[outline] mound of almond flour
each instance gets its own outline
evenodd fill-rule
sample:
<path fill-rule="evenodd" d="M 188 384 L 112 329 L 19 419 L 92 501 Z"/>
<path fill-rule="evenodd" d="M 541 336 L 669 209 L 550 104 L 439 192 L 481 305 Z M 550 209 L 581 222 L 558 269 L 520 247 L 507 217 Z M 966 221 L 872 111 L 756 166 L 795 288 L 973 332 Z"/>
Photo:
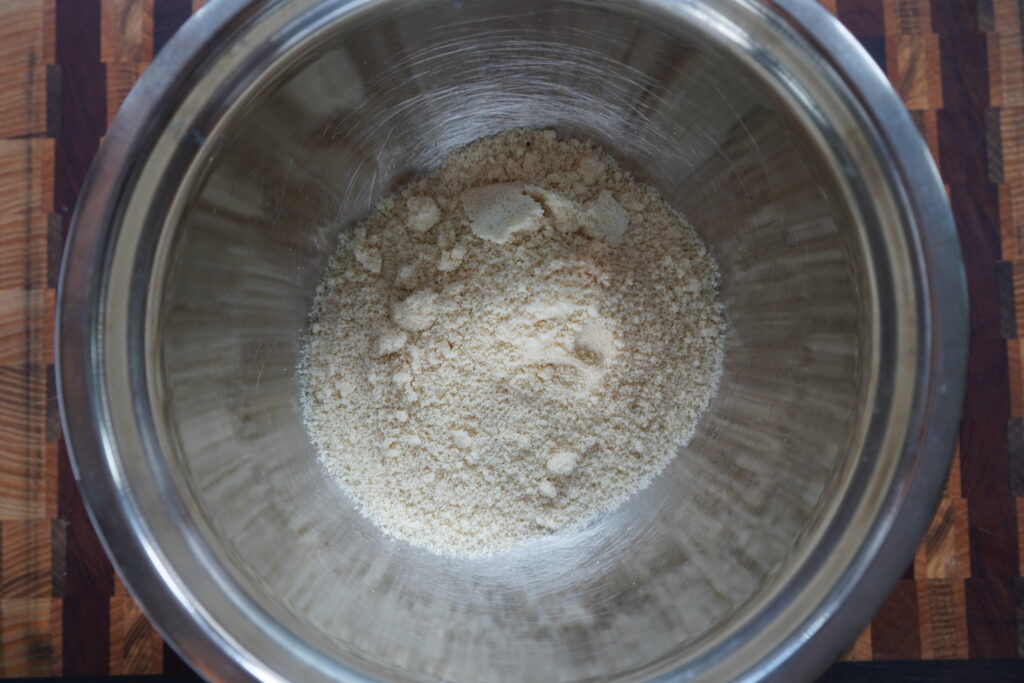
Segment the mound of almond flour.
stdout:
<path fill-rule="evenodd" d="M 651 188 L 635 181 L 600 149 L 575 139 L 557 139 L 552 131 L 516 131 L 480 140 L 452 154 L 440 168 L 385 198 L 339 247 L 318 290 L 300 372 L 306 422 L 324 465 L 368 517 L 392 536 L 445 555 L 489 555 L 531 537 L 581 525 L 645 487 L 692 436 L 696 422 L 717 389 L 723 357 L 724 316 L 716 297 L 718 269 L 695 234 Z"/>

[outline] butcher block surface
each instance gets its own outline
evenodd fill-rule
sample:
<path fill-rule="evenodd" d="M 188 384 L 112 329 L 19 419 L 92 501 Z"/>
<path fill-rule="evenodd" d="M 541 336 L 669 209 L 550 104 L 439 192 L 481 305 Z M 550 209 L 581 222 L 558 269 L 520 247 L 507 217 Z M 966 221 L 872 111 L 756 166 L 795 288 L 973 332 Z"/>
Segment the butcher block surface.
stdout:
<path fill-rule="evenodd" d="M 202 0 L 1 0 L 0 5 L 0 675 L 9 677 L 184 673 L 189 670 L 161 638 L 123 587 L 93 532 L 74 481 L 61 431 L 54 379 L 55 292 L 65 235 L 90 162 L 125 94 L 181 24 L 203 4 Z M 1024 18 L 1019 0 L 823 0 L 880 64 L 907 105 L 941 169 L 958 226 L 969 284 L 971 340 L 967 394 L 955 461 L 940 506 L 914 560 L 876 616 L 843 656 L 847 660 L 1015 660 L 1024 656 L 1024 387 L 1018 321 L 1024 321 Z"/>

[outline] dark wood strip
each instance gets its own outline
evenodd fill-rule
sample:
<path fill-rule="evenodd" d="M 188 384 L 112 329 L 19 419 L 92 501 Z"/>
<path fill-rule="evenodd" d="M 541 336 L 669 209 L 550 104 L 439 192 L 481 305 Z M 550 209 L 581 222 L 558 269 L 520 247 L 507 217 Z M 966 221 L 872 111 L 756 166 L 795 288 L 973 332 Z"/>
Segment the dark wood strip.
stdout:
<path fill-rule="evenodd" d="M 1014 417 L 1008 421 L 1007 434 L 1011 495 L 1019 498 L 1024 496 L 1024 418 Z"/>
<path fill-rule="evenodd" d="M 940 34 L 939 43 L 940 61 L 942 65 L 942 77 L 944 106 L 951 109 L 972 108 L 983 108 L 989 105 L 989 75 L 987 61 L 987 53 L 988 47 L 986 34 L 971 32 L 967 25 L 961 25 L 957 30 L 936 30 Z M 954 4 L 967 6 L 975 4 L 969 0 L 957 0 Z M 933 6 L 933 24 L 937 21 Z M 978 128 L 979 135 L 983 133 L 984 128 Z"/>
<path fill-rule="evenodd" d="M 163 646 L 163 672 L 167 674 L 183 675 L 186 674 L 194 674 L 192 670 L 189 666 L 177 653 L 170 645 L 165 642 Z"/>
<path fill-rule="evenodd" d="M 154 0 L 153 17 L 153 54 L 156 55 L 170 39 L 177 30 L 190 16 L 192 11 L 191 0 Z"/>
<path fill-rule="evenodd" d="M 106 132 L 106 92 L 105 65 L 98 63 L 82 63 L 62 64 L 60 90 L 61 122 L 55 150 L 54 207 L 68 225 L 87 172 L 98 147 L 100 137 Z"/>
<path fill-rule="evenodd" d="M 100 34 L 101 4 L 100 0 L 56 0 L 56 42 L 55 49 L 56 61 L 61 64 L 84 63 L 91 64 L 100 62 Z"/>
<path fill-rule="evenodd" d="M 837 0 L 836 7 L 836 13 L 847 29 L 851 31 L 884 72 L 887 68 L 887 50 L 885 34 L 885 12 L 882 0 Z"/>
<path fill-rule="evenodd" d="M 1008 581 L 979 578 L 970 578 L 965 581 L 966 607 L 968 630 L 968 647 L 969 657 L 973 659 L 990 659 L 1011 658 L 1018 657 L 1016 616 L 1014 602 L 1014 578 Z"/>
<path fill-rule="evenodd" d="M 67 227 L 105 125 L 105 81 L 103 65 L 99 63 L 100 3 L 93 0 L 57 0 L 57 51 L 59 71 L 51 78 L 50 91 L 57 99 L 57 112 L 53 117 L 56 139 L 54 182 L 54 212 L 48 222 L 48 280 L 55 285 Z M 91 526 L 73 477 L 66 449 L 61 442 L 58 453 L 57 522 L 54 528 L 53 564 L 63 572 L 54 576 L 54 594 L 63 598 L 61 626 L 62 658 L 65 675 L 102 675 L 109 672 L 108 597 L 113 589 L 113 571 Z"/>
<path fill-rule="evenodd" d="M 1017 577 L 1019 568 L 1016 531 L 1016 502 L 1008 495 L 1004 494 L 990 497 L 980 496 L 970 499 L 968 509 L 972 577 L 1009 585 Z M 1004 614 L 1011 624 L 1014 620 L 1008 603 Z"/>
<path fill-rule="evenodd" d="M 67 593 L 67 531 L 68 525 L 67 521 L 59 518 L 52 521 L 51 536 L 52 597 L 61 598 Z"/>
<path fill-rule="evenodd" d="M 1013 263 L 1008 261 L 1001 261 L 996 263 L 996 281 L 999 294 L 998 301 L 1000 309 L 1000 328 L 1003 338 L 1008 340 L 1016 338 L 1016 304 L 1013 284 L 1014 280 L 1014 270 Z"/>
<path fill-rule="evenodd" d="M 836 12 L 837 16 L 847 29 L 859 37 L 864 36 L 871 36 L 880 37 L 885 35 L 884 4 L 882 0 L 836 0 Z"/>
<path fill-rule="evenodd" d="M 974 419 L 999 422 L 998 430 L 1003 431 L 1010 416 L 1010 392 L 1007 380 L 1008 364 L 1005 340 L 979 337 L 981 330 L 985 329 L 980 323 L 984 311 L 979 311 L 979 324 L 975 329 L 979 330 L 979 335 L 971 340 L 969 352 L 967 385 L 963 410 L 964 420 Z M 975 467 L 977 463 L 965 461 L 976 454 L 984 460 L 989 456 L 999 459 L 1005 457 L 1005 451 L 996 452 L 972 451 L 962 459 L 962 469 L 967 477 L 970 468 Z M 962 484 L 967 497 L 967 487 L 974 484 L 966 482 Z M 1002 449 L 1005 444 L 1001 441 L 994 444 Z M 988 322 L 998 326 L 998 317 L 996 312 L 996 320 Z M 983 286 L 983 282 L 976 285 L 978 290 Z M 990 447 L 986 442 L 981 448 Z M 961 443 L 962 450 L 965 445 Z"/>
<path fill-rule="evenodd" d="M 62 615 L 63 625 L 63 675 L 68 676 L 100 676 L 109 674 L 109 598 L 102 596 L 76 596 L 64 598 Z"/>
<path fill-rule="evenodd" d="M 957 225 L 967 278 L 972 339 L 997 340 L 1005 347 L 1003 335 L 995 265 L 1000 256 L 999 204 L 997 186 L 987 183 L 974 185 L 958 181 L 956 170 L 947 171 L 947 164 L 956 167 L 958 155 L 949 152 L 955 133 L 943 132 L 943 121 L 949 122 L 948 112 L 939 111 L 940 148 L 943 159 L 943 170 L 950 187 L 950 202 Z M 986 393 L 985 387 L 969 386 L 968 393 Z M 965 147 L 972 134 L 966 131 L 958 144 Z M 970 154 L 958 157 L 963 159 L 963 168 L 971 164 Z M 999 382 L 1005 383 L 1006 375 L 997 377 Z M 990 362 L 979 358 L 982 363 Z"/>
<path fill-rule="evenodd" d="M 998 268 L 1002 255 L 999 192 L 992 180 L 1002 178 L 1002 139 L 993 138 L 989 68 L 989 36 L 980 30 L 989 11 L 976 0 L 932 0 L 931 9 L 933 28 L 939 35 L 939 54 L 944 109 L 937 114 L 940 167 L 950 190 L 950 202 L 957 223 L 968 281 L 970 305 L 971 341 L 963 422 L 960 436 L 962 488 L 967 502 L 971 573 L 965 584 L 965 594 L 969 657 L 1017 657 L 1017 628 L 1014 591 L 1018 568 L 1016 505 L 1010 490 L 1010 462 L 1008 436 L 1011 415 L 1006 338 L 1016 333 L 1007 329 L 1006 301 L 1001 292 L 1007 278 Z"/>
<path fill-rule="evenodd" d="M 67 223 L 74 208 L 106 122 L 103 66 L 99 63 L 100 25 L 100 3 L 96 0 L 57 0 L 56 54 L 60 63 L 60 125 L 56 142 L 54 192 L 55 207 Z M 58 488 L 58 517 L 66 522 L 66 570 L 65 595 L 76 597 L 108 596 L 113 590 L 113 572 L 91 526 L 75 483 L 65 447 L 61 443 Z M 77 638 L 90 636 L 92 629 L 78 635 L 65 623 L 65 647 L 71 647 Z"/>
<path fill-rule="evenodd" d="M 44 438 L 46 442 L 56 443 L 60 438 L 61 434 L 61 426 L 55 374 L 55 366 L 51 364 L 46 366 L 46 396 L 45 419 L 45 427 Z"/>
<path fill-rule="evenodd" d="M 102 596 L 106 597 L 113 594 L 113 570 L 94 531 L 73 477 L 65 446 L 62 441 L 61 446 L 58 492 L 58 517 L 66 522 L 66 574 L 64 595 L 80 597 Z M 69 633 L 65 629 L 65 638 L 90 637 L 89 633 Z"/>
<path fill-rule="evenodd" d="M 933 30 L 937 33 L 946 33 L 956 35 L 969 31 L 978 31 L 979 23 L 978 19 L 979 13 L 979 7 L 977 2 L 973 0 L 931 0 L 931 13 Z"/>
<path fill-rule="evenodd" d="M 871 623 L 872 654 L 875 660 L 901 660 L 920 659 L 921 649 L 917 592 L 914 580 L 900 580 Z"/>
<path fill-rule="evenodd" d="M 986 115 L 983 108 L 960 107 L 943 109 L 937 112 L 937 122 L 941 172 L 948 185 L 969 190 L 979 187 L 996 187 L 986 181 L 989 169 L 985 128 Z M 987 213 L 982 216 L 989 220 L 995 216 Z M 948 98 L 948 92 L 944 92 L 944 96 Z M 997 197 L 994 206 L 998 207 Z M 998 221 L 994 227 L 998 228 Z"/>

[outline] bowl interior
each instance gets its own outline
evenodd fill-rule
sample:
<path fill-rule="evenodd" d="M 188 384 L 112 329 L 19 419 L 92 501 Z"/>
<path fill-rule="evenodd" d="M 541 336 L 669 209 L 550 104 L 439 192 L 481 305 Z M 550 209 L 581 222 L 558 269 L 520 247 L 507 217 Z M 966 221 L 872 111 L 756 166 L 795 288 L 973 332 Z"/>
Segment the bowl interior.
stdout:
<path fill-rule="evenodd" d="M 565 2 L 483 2 L 381 2 L 320 17 L 320 29 L 282 47 L 215 126 L 158 252 L 157 312 L 147 335 L 153 396 L 174 477 L 205 540 L 247 595 L 273 621 L 326 656 L 370 676 L 468 680 L 569 680 L 655 673 L 684 661 L 709 641 L 726 639 L 742 624 L 752 603 L 799 558 L 802 543 L 827 521 L 824 511 L 860 447 L 859 420 L 871 380 L 876 327 L 860 228 L 835 165 L 794 84 L 778 81 L 708 9 L 669 16 L 652 6 Z M 435 167 L 447 153 L 480 137 L 517 127 L 549 127 L 599 143 L 689 220 L 719 263 L 729 328 L 722 386 L 692 441 L 650 487 L 580 532 L 555 535 L 487 560 L 448 560 L 384 537 L 321 470 L 302 422 L 296 367 L 316 285 L 340 235 L 402 181 Z"/>

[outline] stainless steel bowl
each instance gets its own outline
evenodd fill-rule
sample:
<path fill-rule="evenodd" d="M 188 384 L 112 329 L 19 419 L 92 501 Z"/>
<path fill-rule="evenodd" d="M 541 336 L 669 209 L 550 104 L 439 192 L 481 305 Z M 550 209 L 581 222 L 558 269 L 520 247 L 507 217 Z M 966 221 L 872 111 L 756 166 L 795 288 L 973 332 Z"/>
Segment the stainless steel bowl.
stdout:
<path fill-rule="evenodd" d="M 809 0 L 519 0 L 290 0 L 218 0 L 204 7 L 167 46 L 126 100 L 102 147 L 76 215 L 60 285 L 59 389 L 77 476 L 94 522 L 125 581 L 163 632 L 198 670 L 210 678 L 566 681 L 604 679 L 804 679 L 817 673 L 850 642 L 907 564 L 934 508 L 949 463 L 963 387 L 967 328 L 964 275 L 943 185 L 911 120 L 876 65 L 835 20 Z M 602 144 L 688 217 L 720 263 L 730 326 L 723 384 L 695 439 L 650 488 L 580 532 L 533 543 L 492 560 L 447 560 L 383 537 L 321 471 L 301 421 L 295 366 L 314 288 L 339 235 L 385 193 L 475 138 L 520 126 L 546 126 Z"/>

